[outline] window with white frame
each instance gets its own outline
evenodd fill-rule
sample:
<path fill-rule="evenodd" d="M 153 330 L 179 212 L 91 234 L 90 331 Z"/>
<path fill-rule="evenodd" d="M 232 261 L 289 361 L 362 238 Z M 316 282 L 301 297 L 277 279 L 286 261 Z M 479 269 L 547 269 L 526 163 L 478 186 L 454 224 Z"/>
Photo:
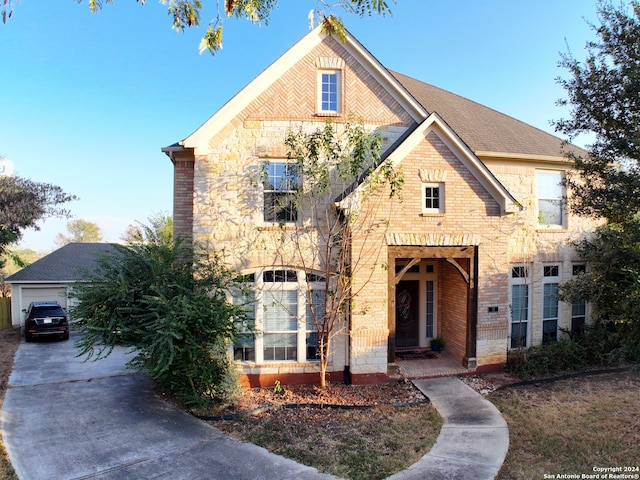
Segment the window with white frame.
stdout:
<path fill-rule="evenodd" d="M 557 297 L 560 278 L 560 265 L 545 265 L 543 268 L 543 297 L 542 302 L 543 309 L 542 314 L 543 327 L 542 344 L 557 342 L 558 334 L 559 301 Z"/>
<path fill-rule="evenodd" d="M 307 273 L 306 278 L 307 283 L 306 312 L 305 318 L 306 328 L 306 339 L 305 343 L 306 351 L 306 361 L 320 361 L 320 332 L 325 321 L 325 292 L 324 277 L 313 274 Z M 326 335 L 323 344 L 326 345 Z"/>
<path fill-rule="evenodd" d="M 241 335 L 233 344 L 235 361 L 260 363 L 290 361 L 303 362 L 319 360 L 319 352 L 317 322 L 324 318 L 324 278 L 295 269 L 264 269 L 254 273 L 248 282 L 252 282 L 252 292 L 234 295 L 234 303 L 253 300 L 254 322 L 254 335 Z"/>
<path fill-rule="evenodd" d="M 562 185 L 563 177 L 561 172 L 545 171 L 537 171 L 537 178 L 538 210 L 538 221 L 540 225 L 555 226 L 564 226 L 564 201 L 563 203 L 564 190 Z"/>
<path fill-rule="evenodd" d="M 529 346 L 530 288 L 530 270 L 528 265 L 515 265 L 511 267 L 510 278 L 510 305 L 511 309 L 510 330 L 510 348 L 514 349 L 519 348 L 525 348 Z"/>
<path fill-rule="evenodd" d="M 276 223 L 289 222 L 297 222 L 297 211 L 296 199 L 297 191 L 300 184 L 299 174 L 297 166 L 293 163 L 278 161 L 265 163 L 264 170 L 263 191 L 264 213 L 263 217 L 265 222 L 272 222 Z"/>
<path fill-rule="evenodd" d="M 255 335 L 251 328 L 255 325 L 255 292 L 254 285 L 255 277 L 253 273 L 243 276 L 240 287 L 232 293 L 232 303 L 241 307 L 246 315 L 245 323 L 241 326 L 239 334 L 233 345 L 233 357 L 235 361 L 251 362 L 255 362 Z"/>
<path fill-rule="evenodd" d="M 587 310 L 587 305 L 585 301 L 581 300 L 576 300 L 572 302 L 571 315 L 571 329 L 570 327 L 571 334 L 576 335 L 583 333 L 584 327 L 586 322 Z M 575 278 L 586 273 L 586 264 L 574 264 L 572 267 L 572 277 Z"/>
<path fill-rule="evenodd" d="M 444 213 L 444 183 L 425 183 L 422 187 L 422 212 L 425 214 L 440 214 Z"/>
<path fill-rule="evenodd" d="M 318 70 L 318 113 L 325 114 L 339 114 L 341 110 L 341 91 L 342 87 L 341 82 L 341 70 Z"/>

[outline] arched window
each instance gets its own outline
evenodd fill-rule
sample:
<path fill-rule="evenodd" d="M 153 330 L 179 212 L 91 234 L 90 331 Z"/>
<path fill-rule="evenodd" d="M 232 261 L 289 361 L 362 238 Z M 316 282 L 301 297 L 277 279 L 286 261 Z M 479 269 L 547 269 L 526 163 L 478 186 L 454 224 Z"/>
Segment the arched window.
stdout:
<path fill-rule="evenodd" d="M 235 361 L 261 363 L 290 361 L 295 362 L 318 361 L 318 335 L 317 324 L 324 316 L 324 277 L 296 269 L 275 269 L 269 268 L 258 270 L 244 278 L 247 288 L 233 295 L 234 303 L 246 306 L 249 320 L 254 323 L 255 333 L 247 333 L 234 343 L 234 357 Z"/>

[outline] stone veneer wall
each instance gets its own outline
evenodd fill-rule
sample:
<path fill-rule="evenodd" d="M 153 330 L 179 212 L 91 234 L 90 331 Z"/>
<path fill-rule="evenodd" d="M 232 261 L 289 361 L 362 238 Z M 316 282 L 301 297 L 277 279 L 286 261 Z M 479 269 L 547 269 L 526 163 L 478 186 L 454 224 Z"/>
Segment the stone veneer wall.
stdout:
<path fill-rule="evenodd" d="M 569 168 L 569 164 L 565 162 L 552 163 L 546 162 L 507 162 L 503 160 L 485 159 L 486 164 L 503 184 L 522 204 L 523 210 L 519 215 L 508 220 L 509 230 L 508 264 L 504 272 L 507 298 L 504 304 L 505 310 L 509 309 L 508 295 L 510 266 L 517 264 L 527 264 L 531 271 L 530 297 L 531 301 L 530 318 L 531 337 L 530 346 L 539 345 L 542 340 L 542 318 L 543 268 L 545 264 L 560 264 L 561 282 L 571 279 L 572 273 L 572 265 L 581 262 L 572 244 L 596 227 L 599 222 L 569 214 L 563 228 L 546 227 L 538 225 L 537 212 L 537 197 L 536 174 L 537 170 L 565 170 Z M 560 302 L 559 309 L 559 328 L 570 328 L 571 304 Z"/>
<path fill-rule="evenodd" d="M 379 234 L 365 239 L 359 248 L 364 251 L 380 252 L 385 260 L 387 244 L 422 246 L 479 246 L 477 355 L 478 365 L 504 362 L 506 351 L 507 308 L 501 308 L 497 314 L 487 314 L 488 306 L 507 303 L 508 291 L 505 287 L 509 229 L 497 203 L 466 168 L 445 145 L 435 133 L 430 133 L 427 138 L 401 162 L 405 182 L 402 199 L 391 202 L 385 216 L 380 216 L 378 224 Z M 353 353 L 366 353 L 367 357 L 357 365 L 354 360 L 353 372 L 367 374 L 385 371 L 387 360 L 389 274 L 378 256 L 372 255 L 373 260 L 363 272 L 372 278 L 355 300 L 352 318 L 352 337 Z M 466 327 L 466 298 L 465 294 L 464 304 L 453 302 L 440 313 L 449 318 L 441 318 L 440 325 L 449 324 L 450 330 L 440 332 L 447 337 L 461 360 L 465 355 Z M 425 177 L 430 175 L 444 179 L 445 201 L 445 213 L 441 215 L 426 215 L 422 213 L 422 185 Z M 457 270 L 441 261 L 447 279 L 438 283 L 451 282 L 466 290 L 466 285 Z M 443 291 L 439 297 L 442 304 L 451 301 Z M 364 283 L 356 277 L 356 283 L 360 289 Z M 498 331 L 503 335 L 498 339 L 496 335 Z"/>
<path fill-rule="evenodd" d="M 413 121 L 383 88 L 377 85 L 374 79 L 346 53 L 339 42 L 331 39 L 305 57 L 287 72 L 211 138 L 201 150 L 208 153 L 197 158 L 194 167 L 193 239 L 219 252 L 228 266 L 245 272 L 265 266 L 278 266 L 319 268 L 317 246 L 322 237 L 321 232 L 308 225 L 303 229 L 299 226 L 283 227 L 263 222 L 261 174 L 264 162 L 271 160 L 283 160 L 287 157 L 284 142 L 287 131 L 301 129 L 310 132 L 325 125 L 326 118 L 315 115 L 316 63 L 319 58 L 345 57 L 343 77 L 346 94 L 343 114 L 331 118 L 338 126 L 350 120 L 351 115 L 364 118 L 368 129 L 380 128 L 386 149 L 403 134 Z M 317 363 L 270 362 L 262 365 L 245 365 L 244 372 L 252 382 L 259 378 L 268 380 L 286 375 L 291 379 L 317 374 Z M 346 329 L 334 341 L 330 370 L 341 373 L 347 361 Z M 301 239 L 302 249 L 298 249 L 290 239 L 294 235 Z M 382 331 L 379 342 L 386 346 L 386 331 Z M 366 356 L 368 341 L 361 344 Z M 361 352 L 356 341 L 356 357 Z M 375 96 L 371 97 L 371 87 L 376 91 Z"/>

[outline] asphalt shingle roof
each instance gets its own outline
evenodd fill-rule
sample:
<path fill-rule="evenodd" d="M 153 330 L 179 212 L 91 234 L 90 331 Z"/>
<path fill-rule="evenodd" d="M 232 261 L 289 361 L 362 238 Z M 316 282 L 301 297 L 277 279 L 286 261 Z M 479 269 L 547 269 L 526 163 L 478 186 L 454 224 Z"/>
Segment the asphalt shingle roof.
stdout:
<path fill-rule="evenodd" d="M 419 103 L 430 113 L 436 112 L 466 143 L 473 152 L 492 152 L 521 155 L 550 156 L 563 156 L 562 148 L 563 140 L 557 137 L 500 112 L 458 95 L 397 72 L 389 71 Z"/>
<path fill-rule="evenodd" d="M 97 259 L 103 255 L 115 253 L 116 249 L 113 244 L 105 243 L 69 243 L 5 279 L 9 283 L 32 282 L 64 282 L 80 280 L 79 273 L 83 270 L 94 270 L 97 266 Z"/>

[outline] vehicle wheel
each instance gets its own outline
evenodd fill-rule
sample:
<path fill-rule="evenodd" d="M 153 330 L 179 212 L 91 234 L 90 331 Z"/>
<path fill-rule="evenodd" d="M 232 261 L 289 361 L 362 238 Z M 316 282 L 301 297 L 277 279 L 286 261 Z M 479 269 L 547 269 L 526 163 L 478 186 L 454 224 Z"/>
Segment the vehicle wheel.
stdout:
<path fill-rule="evenodd" d="M 25 341 L 28 342 L 32 342 L 33 340 L 33 336 L 28 333 L 26 333 L 25 336 Z"/>
<path fill-rule="evenodd" d="M 68 340 L 70 335 L 69 336 L 69 332 L 68 331 L 64 333 L 62 337 L 62 340 Z"/>

